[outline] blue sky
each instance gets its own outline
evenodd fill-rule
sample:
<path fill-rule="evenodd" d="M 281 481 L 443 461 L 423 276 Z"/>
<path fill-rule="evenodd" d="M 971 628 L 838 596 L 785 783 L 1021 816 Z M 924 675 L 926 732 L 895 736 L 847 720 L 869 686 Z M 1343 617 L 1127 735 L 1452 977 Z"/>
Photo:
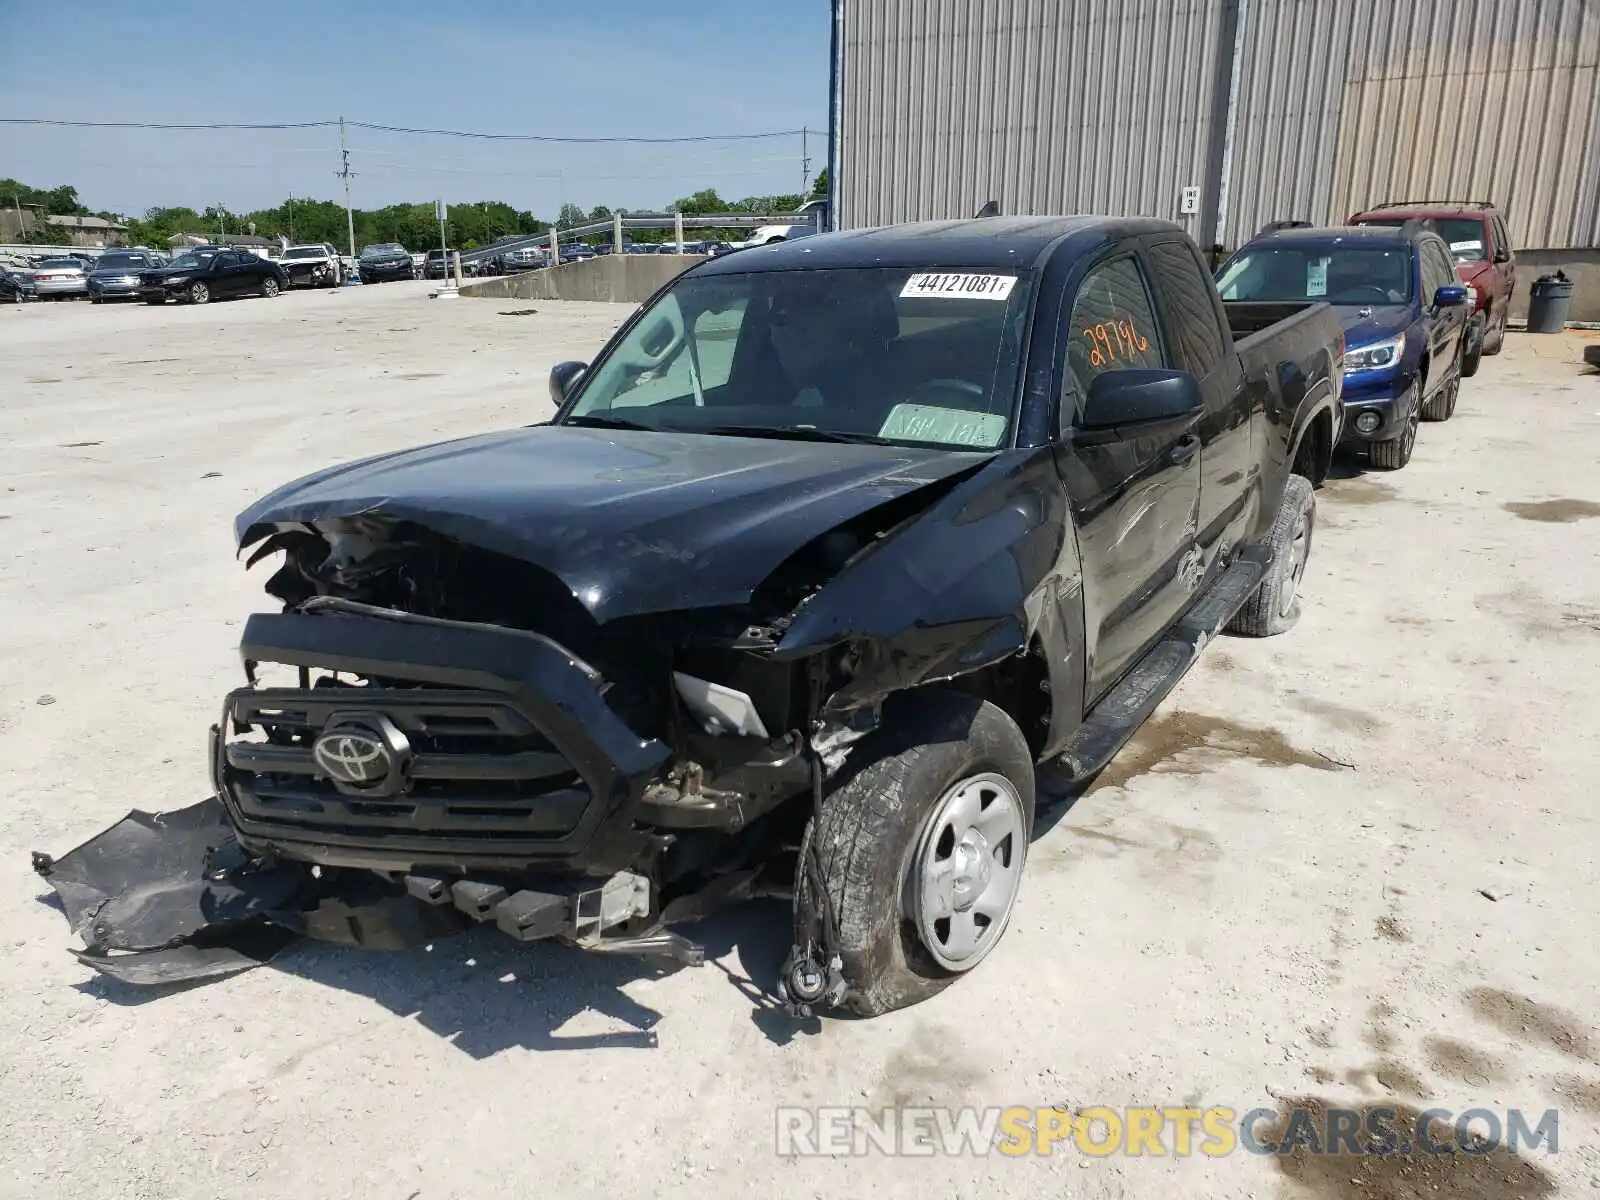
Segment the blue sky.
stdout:
<path fill-rule="evenodd" d="M 167 122 L 290 122 L 339 117 L 400 126 L 580 136 L 677 136 L 810 128 L 811 171 L 825 166 L 829 36 L 828 0 L 703 0 L 677 5 L 645 0 L 386 0 L 291 0 L 245 5 L 185 0 L 0 0 L 0 117 Z M 801 138 L 664 146 L 567 146 L 473 141 L 359 130 L 350 134 L 353 204 L 366 208 L 442 196 L 448 203 L 499 198 L 549 217 L 563 204 L 656 207 L 707 185 L 731 198 L 801 189 Z M 288 194 L 339 200 L 337 130 L 195 132 L 48 128 L 0 125 L 0 173 L 43 188 L 71 183 L 90 208 L 136 214 L 153 205 L 225 205 L 236 212 L 276 204 Z"/>

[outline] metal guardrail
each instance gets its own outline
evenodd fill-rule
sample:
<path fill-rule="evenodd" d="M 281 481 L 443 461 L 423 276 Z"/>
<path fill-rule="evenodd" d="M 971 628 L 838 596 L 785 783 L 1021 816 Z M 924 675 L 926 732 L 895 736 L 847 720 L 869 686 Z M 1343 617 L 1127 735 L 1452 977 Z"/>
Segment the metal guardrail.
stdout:
<path fill-rule="evenodd" d="M 775 225 L 814 225 L 821 231 L 820 213 L 814 212 L 754 214 L 746 213 L 692 214 L 656 214 L 620 217 L 620 229 L 678 229 L 680 221 L 683 230 L 720 229 L 754 229 Z M 597 234 L 618 232 L 618 217 L 501 242 L 493 246 L 460 252 L 462 264 L 477 263 L 523 248 L 551 248 L 553 235 L 557 246 Z"/>

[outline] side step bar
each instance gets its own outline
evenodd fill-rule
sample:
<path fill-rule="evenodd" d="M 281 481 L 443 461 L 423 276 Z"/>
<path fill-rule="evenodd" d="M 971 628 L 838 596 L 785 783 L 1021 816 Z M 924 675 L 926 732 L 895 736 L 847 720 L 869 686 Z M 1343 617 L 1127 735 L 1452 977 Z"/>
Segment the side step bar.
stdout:
<path fill-rule="evenodd" d="M 1208 641 L 1217 636 L 1256 590 L 1272 558 L 1268 547 L 1251 546 L 1243 548 L 1233 563 L 1213 581 L 1176 624 L 1095 707 L 1059 758 L 1039 768 L 1040 782 L 1048 787 L 1063 788 L 1079 785 L 1103 769 L 1187 673 Z"/>

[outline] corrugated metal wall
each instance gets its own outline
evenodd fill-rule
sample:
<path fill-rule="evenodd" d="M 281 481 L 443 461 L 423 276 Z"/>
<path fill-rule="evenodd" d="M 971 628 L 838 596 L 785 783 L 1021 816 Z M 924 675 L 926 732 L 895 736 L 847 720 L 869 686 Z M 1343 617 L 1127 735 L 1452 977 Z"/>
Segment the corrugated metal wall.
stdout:
<path fill-rule="evenodd" d="M 1239 101 L 1224 242 L 1232 246 L 1268 221 L 1285 217 L 1337 222 L 1365 206 L 1401 199 L 1490 199 L 1506 210 L 1513 238 L 1520 246 L 1552 249 L 1600 247 L 1600 5 L 1588 0 L 1245 0 L 1243 52 L 1239 64 Z"/>
<path fill-rule="evenodd" d="M 1217 193 L 1222 192 L 1222 241 L 1230 247 L 1271 219 L 1335 221 L 1368 204 L 1404 198 L 1492 199 L 1506 210 L 1518 245 L 1554 249 L 1600 247 L 1600 4 L 1592 0 L 1236 0 L 1241 31 L 1226 187 L 1220 188 L 1221 110 L 1228 88 L 1227 0 L 843 0 L 838 200 L 840 227 L 969 214 L 992 196 L 1009 212 L 1129 212 L 1177 218 L 1179 190 L 1190 183 L 1206 189 L 1201 215 L 1190 227 L 1202 244 L 1212 241 Z"/>
<path fill-rule="evenodd" d="M 841 112 L 839 223 L 842 229 L 907 220 L 970 216 L 989 198 L 998 198 L 1007 213 L 1126 212 L 1177 217 L 1181 188 L 1203 183 L 1210 144 L 1221 0 L 842 0 L 844 71 Z"/>

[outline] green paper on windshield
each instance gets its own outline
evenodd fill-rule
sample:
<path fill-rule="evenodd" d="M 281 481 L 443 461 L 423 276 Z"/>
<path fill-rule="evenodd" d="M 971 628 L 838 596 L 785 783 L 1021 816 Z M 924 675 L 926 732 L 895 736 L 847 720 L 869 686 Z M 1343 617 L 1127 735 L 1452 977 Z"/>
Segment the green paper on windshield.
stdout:
<path fill-rule="evenodd" d="M 893 407 L 877 435 L 888 439 L 993 448 L 1005 435 L 1007 420 L 1001 415 L 916 404 L 900 404 Z"/>

